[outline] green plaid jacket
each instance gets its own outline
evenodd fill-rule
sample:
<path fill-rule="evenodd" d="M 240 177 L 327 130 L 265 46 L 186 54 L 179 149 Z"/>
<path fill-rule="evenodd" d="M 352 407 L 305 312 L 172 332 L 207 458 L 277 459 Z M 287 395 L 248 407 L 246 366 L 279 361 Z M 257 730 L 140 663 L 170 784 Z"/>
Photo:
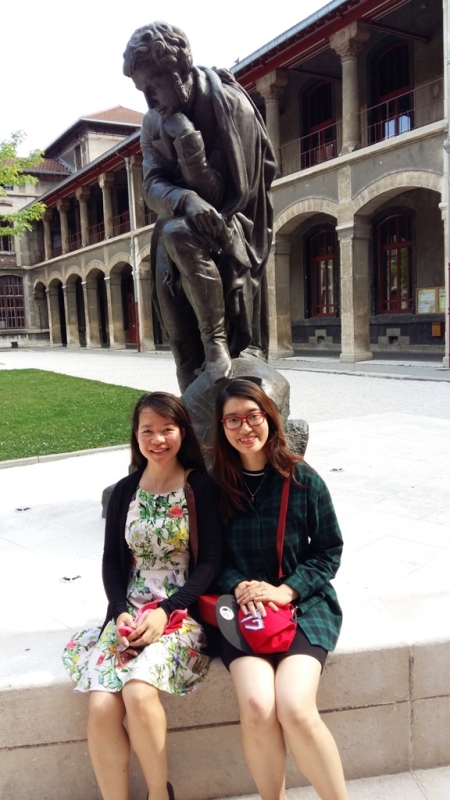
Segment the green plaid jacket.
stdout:
<path fill-rule="evenodd" d="M 298 612 L 298 624 L 312 644 L 321 646 L 329 651 L 335 648 L 342 622 L 342 612 L 334 589 L 329 582 L 335 575 L 339 567 L 343 545 L 342 538 L 329 492 L 322 478 L 307 463 L 301 462 L 295 466 L 295 476 L 304 488 L 291 481 L 282 560 L 283 576 L 282 582 L 289 584 L 300 594 L 295 602 Z M 229 594 L 241 580 L 264 580 L 275 585 L 279 585 L 276 540 L 283 479 L 267 464 L 265 481 L 255 498 L 255 504 L 248 503 L 248 511 L 238 513 L 227 526 L 224 533 L 224 553 L 219 582 L 222 591 Z"/>

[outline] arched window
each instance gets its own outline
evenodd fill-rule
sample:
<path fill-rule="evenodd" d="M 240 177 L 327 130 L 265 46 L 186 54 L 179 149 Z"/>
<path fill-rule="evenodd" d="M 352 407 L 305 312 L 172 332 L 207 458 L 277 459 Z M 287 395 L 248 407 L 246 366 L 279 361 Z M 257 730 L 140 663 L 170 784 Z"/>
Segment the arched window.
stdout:
<path fill-rule="evenodd" d="M 324 229 L 311 236 L 307 243 L 308 280 L 309 286 L 309 312 L 311 317 L 326 316 L 337 316 L 337 298 L 338 276 L 335 232 L 331 229 Z"/>
<path fill-rule="evenodd" d="M 0 278 L 0 328 L 21 328 L 25 327 L 25 319 L 23 289 L 23 282 L 22 278 L 14 276 L 5 276 Z"/>
<path fill-rule="evenodd" d="M 302 141 L 302 169 L 334 158 L 336 154 L 336 130 L 333 111 L 332 84 L 328 82 L 321 82 L 303 96 L 303 114 L 305 135 Z"/>
<path fill-rule="evenodd" d="M 371 142 L 381 141 L 411 130 L 413 126 L 413 93 L 410 81 L 409 50 L 407 43 L 398 43 L 379 55 L 375 63 L 374 86 L 375 92 L 375 106 L 371 109 L 370 118 Z"/>
<path fill-rule="evenodd" d="M 411 220 L 407 215 L 399 214 L 388 217 L 378 225 L 379 279 L 379 313 L 411 313 L 413 308 L 412 298 L 411 271 Z"/>

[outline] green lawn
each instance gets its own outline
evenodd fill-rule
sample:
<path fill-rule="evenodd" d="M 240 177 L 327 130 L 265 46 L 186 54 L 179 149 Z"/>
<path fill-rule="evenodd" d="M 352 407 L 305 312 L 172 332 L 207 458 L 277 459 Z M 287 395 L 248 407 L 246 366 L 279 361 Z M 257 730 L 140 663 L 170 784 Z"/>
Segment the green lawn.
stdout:
<path fill-rule="evenodd" d="M 33 369 L 0 371 L 0 461 L 11 459 L 80 450 L 127 443 L 130 437 L 130 417 L 136 401 L 144 391 Z"/>

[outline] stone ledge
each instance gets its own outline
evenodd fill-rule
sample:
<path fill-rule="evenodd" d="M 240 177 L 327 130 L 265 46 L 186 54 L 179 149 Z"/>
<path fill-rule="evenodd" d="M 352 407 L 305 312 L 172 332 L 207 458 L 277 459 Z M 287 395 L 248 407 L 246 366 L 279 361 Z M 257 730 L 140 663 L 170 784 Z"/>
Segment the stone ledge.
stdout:
<path fill-rule="evenodd" d="M 450 644 L 442 641 L 430 641 L 412 645 L 406 642 L 364 649 L 342 650 L 330 655 L 325 667 L 319 695 L 319 706 L 338 743 L 347 777 L 351 779 L 444 765 L 450 761 L 450 695 L 447 671 L 442 669 Z M 8 646 L 9 656 L 0 673 L 1 708 L 0 727 L 0 797 L 8 800 L 59 800 L 61 783 L 71 786 L 70 800 L 93 800 L 99 798 L 90 766 L 86 743 L 87 695 L 76 693 L 60 662 L 60 653 L 69 635 L 66 629 L 42 634 L 21 634 L 0 642 L 3 650 Z M 237 705 L 229 675 L 216 658 L 205 685 L 196 693 L 185 698 L 165 697 L 164 702 L 168 717 L 170 773 L 180 800 L 189 800 L 239 795 L 255 791 L 241 752 Z M 303 779 L 289 756 L 286 784 L 290 787 L 304 785 Z M 135 791 L 145 795 L 139 768 L 134 761 L 131 778 Z"/>

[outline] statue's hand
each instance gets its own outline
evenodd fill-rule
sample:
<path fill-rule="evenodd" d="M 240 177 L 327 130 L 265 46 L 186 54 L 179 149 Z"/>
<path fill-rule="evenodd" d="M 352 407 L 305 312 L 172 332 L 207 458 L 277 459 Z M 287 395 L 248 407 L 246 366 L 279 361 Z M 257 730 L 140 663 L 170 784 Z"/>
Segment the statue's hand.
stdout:
<path fill-rule="evenodd" d="M 220 213 L 212 206 L 196 194 L 189 194 L 186 199 L 184 205 L 184 212 L 200 233 L 213 238 L 222 247 L 229 237 L 229 231 L 224 219 Z"/>
<path fill-rule="evenodd" d="M 167 134 L 173 139 L 181 137 L 188 133 L 195 131 L 195 127 L 185 114 L 178 112 L 165 119 L 164 127 Z"/>

